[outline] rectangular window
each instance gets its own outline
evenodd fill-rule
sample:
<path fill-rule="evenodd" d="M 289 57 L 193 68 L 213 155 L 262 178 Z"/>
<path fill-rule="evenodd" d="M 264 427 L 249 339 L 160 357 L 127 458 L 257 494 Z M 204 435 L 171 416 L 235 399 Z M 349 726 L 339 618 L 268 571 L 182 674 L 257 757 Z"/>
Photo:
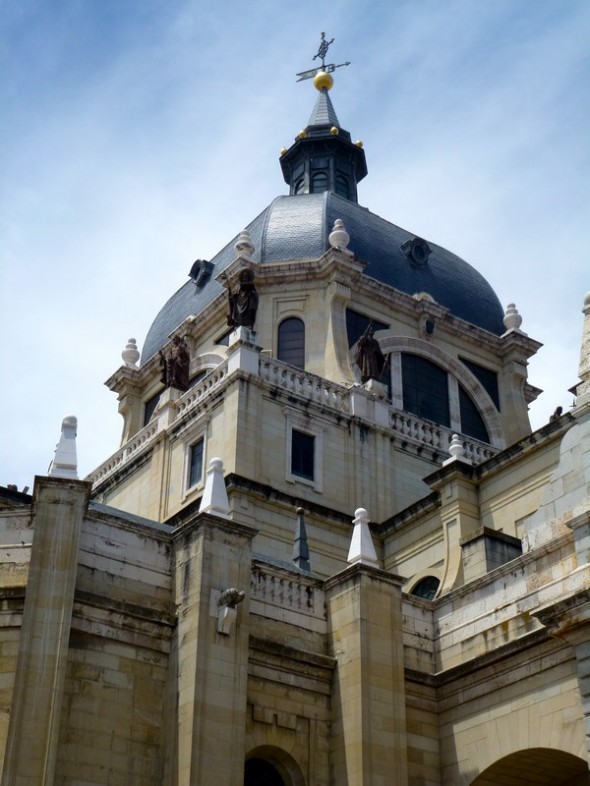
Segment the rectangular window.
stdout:
<path fill-rule="evenodd" d="M 204 445 L 204 439 L 201 438 L 189 448 L 188 476 L 187 481 L 188 489 L 196 485 L 201 482 L 203 473 Z"/>
<path fill-rule="evenodd" d="M 144 415 L 143 426 L 148 425 L 154 413 L 156 407 L 160 399 L 162 391 L 160 391 L 145 402 L 144 407 Z"/>
<path fill-rule="evenodd" d="M 293 429 L 291 436 L 291 474 L 309 480 L 314 480 L 315 472 L 315 436 Z"/>

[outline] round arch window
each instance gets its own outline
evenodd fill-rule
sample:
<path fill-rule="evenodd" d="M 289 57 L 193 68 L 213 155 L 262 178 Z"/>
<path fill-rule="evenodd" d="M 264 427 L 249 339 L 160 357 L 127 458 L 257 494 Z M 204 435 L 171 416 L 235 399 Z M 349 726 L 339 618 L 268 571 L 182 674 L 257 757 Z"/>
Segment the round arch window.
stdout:
<path fill-rule="evenodd" d="M 277 351 L 278 359 L 289 364 L 304 370 L 305 362 L 305 326 L 303 321 L 296 317 L 288 317 L 279 324 L 278 331 Z"/>
<path fill-rule="evenodd" d="M 250 758 L 245 762 L 244 786 L 286 786 L 285 782 L 275 767 L 269 762 L 260 758 Z"/>
<path fill-rule="evenodd" d="M 440 585 L 440 580 L 434 576 L 426 576 L 415 585 L 410 594 L 419 597 L 430 600 L 434 598 Z"/>

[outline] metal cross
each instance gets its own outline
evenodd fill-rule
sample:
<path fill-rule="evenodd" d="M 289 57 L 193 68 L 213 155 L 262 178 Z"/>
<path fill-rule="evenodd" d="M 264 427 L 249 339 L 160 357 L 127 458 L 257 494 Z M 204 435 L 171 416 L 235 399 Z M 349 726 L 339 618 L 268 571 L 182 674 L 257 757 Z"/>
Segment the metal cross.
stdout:
<path fill-rule="evenodd" d="M 334 37 L 330 41 L 326 41 L 324 31 L 321 34 L 321 42 L 319 46 L 318 51 L 314 56 L 313 59 L 321 58 L 322 63 L 320 67 L 295 74 L 299 78 L 295 81 L 301 81 L 312 78 L 320 71 L 331 73 L 337 68 L 350 65 L 350 61 L 340 64 L 325 64 L 325 59 L 330 45 L 334 42 Z"/>

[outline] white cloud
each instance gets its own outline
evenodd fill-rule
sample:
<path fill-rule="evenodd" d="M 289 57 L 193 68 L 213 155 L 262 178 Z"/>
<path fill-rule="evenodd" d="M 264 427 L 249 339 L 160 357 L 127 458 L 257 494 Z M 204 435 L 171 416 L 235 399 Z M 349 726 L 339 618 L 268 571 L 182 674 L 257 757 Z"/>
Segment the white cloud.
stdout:
<path fill-rule="evenodd" d="M 532 412 L 535 427 L 544 422 L 557 404 L 570 404 L 566 391 L 576 380 L 583 294 L 590 288 L 587 260 L 589 186 L 587 130 L 590 112 L 585 90 L 590 6 L 584 2 L 541 4 L 526 0 L 501 0 L 487 4 L 461 0 L 366 4 L 339 2 L 319 11 L 316 3 L 228 2 L 214 7 L 206 2 L 51 3 L 3 4 L 0 13 L 11 51 L 2 52 L 3 104 L 11 118 L 0 139 L 6 158 L 0 229 L 2 236 L 2 364 L 8 380 L 1 393 L 3 439 L 0 482 L 27 483 L 50 462 L 63 415 L 78 414 L 80 472 L 87 473 L 118 446 L 120 427 L 115 398 L 101 383 L 118 367 L 120 352 L 130 335 L 142 342 L 155 313 L 183 282 L 194 257 L 209 258 L 284 189 L 277 154 L 307 121 L 315 99 L 309 83 L 295 84 L 295 72 L 310 66 L 320 29 L 336 39 L 329 58 L 354 63 L 338 71 L 332 97 L 342 124 L 365 143 L 370 174 L 360 188 L 360 201 L 373 211 L 463 256 L 490 280 L 504 304 L 514 300 L 524 316 L 523 328 L 546 345 L 531 365 L 530 381 L 548 391 Z"/>

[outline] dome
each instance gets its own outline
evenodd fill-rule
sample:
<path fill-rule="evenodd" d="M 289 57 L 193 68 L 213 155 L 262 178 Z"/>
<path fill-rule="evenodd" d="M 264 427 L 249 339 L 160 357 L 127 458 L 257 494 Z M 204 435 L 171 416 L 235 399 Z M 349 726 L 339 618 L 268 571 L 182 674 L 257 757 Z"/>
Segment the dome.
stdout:
<path fill-rule="evenodd" d="M 411 233 L 389 222 L 356 203 L 331 191 L 277 197 L 247 228 L 256 249 L 252 259 L 257 263 L 319 258 L 330 248 L 328 238 L 336 219 L 342 219 L 351 238 L 349 248 L 366 265 L 363 275 L 410 295 L 425 292 L 453 315 L 489 332 L 500 335 L 505 331 L 502 305 L 487 280 L 465 261 L 440 246 L 418 239 Z M 170 333 L 189 316 L 198 314 L 222 292 L 223 288 L 214 278 L 234 260 L 236 236 L 212 259 L 213 271 L 207 282 L 198 289 L 191 279 L 171 297 L 158 314 L 148 332 L 143 349 L 141 363 L 145 362 L 167 343 Z"/>

